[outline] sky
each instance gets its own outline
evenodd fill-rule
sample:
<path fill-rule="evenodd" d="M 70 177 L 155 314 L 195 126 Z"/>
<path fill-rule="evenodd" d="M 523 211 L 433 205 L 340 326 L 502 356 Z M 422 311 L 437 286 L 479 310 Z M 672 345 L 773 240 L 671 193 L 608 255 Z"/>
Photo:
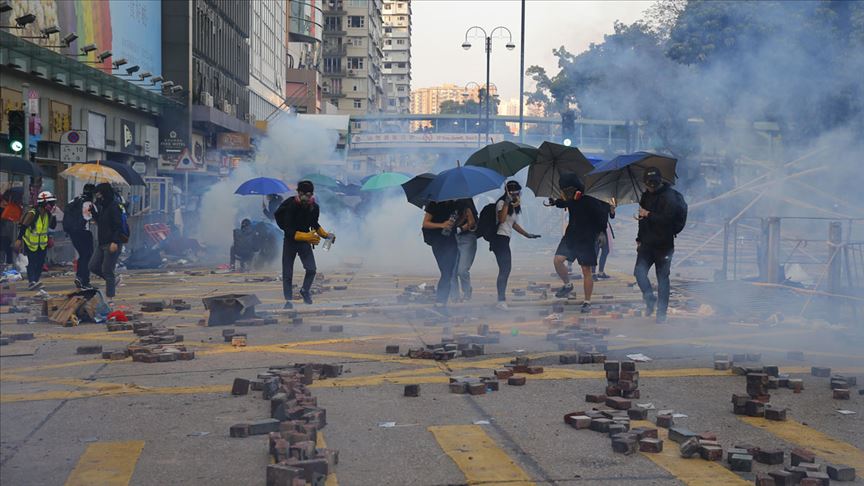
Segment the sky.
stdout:
<path fill-rule="evenodd" d="M 519 0 L 413 0 L 412 8 L 412 89 L 451 83 L 463 86 L 472 81 L 485 83 L 485 54 L 483 38 L 468 38 L 473 47 L 466 52 L 461 46 L 465 39 L 465 33 L 472 26 L 480 26 L 488 32 L 500 25 L 509 28 L 517 47 L 509 52 L 505 47 L 508 40 L 506 33 L 499 30 L 496 35 L 503 34 L 506 38 L 493 40 L 491 59 L 491 83 L 497 87 L 500 97 L 505 100 L 518 97 L 519 89 L 520 19 L 521 5 Z M 612 32 L 615 19 L 629 24 L 640 18 L 653 1 L 610 1 L 526 0 L 525 66 L 542 65 L 551 74 L 557 73 L 557 60 L 551 50 L 564 45 L 569 51 L 579 53 L 593 42 L 601 42 L 604 35 Z M 527 76 L 524 84 L 526 92 L 532 91 L 533 84 Z"/>

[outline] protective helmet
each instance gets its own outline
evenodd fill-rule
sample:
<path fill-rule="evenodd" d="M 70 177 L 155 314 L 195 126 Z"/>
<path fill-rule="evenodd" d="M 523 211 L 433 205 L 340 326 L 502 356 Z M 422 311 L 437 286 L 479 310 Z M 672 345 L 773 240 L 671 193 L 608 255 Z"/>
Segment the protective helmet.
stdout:
<path fill-rule="evenodd" d="M 37 204 L 56 203 L 56 198 L 51 192 L 47 191 L 43 191 L 38 194 L 37 199 Z"/>

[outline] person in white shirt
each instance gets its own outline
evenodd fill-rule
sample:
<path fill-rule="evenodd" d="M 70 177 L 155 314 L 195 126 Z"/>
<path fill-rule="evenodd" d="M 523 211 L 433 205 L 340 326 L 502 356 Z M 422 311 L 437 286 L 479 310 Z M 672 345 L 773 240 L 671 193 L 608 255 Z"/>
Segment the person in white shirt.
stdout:
<path fill-rule="evenodd" d="M 497 286 L 498 302 L 496 306 L 500 309 L 507 309 L 506 300 L 506 293 L 507 285 L 512 266 L 512 259 L 510 247 L 510 238 L 514 230 L 528 239 L 540 238 L 540 235 L 528 233 L 519 225 L 518 221 L 521 210 L 521 186 L 517 181 L 511 180 L 506 183 L 504 195 L 499 198 L 496 204 L 497 228 L 496 234 L 490 243 L 490 250 L 494 253 L 499 270 L 496 284 Z"/>

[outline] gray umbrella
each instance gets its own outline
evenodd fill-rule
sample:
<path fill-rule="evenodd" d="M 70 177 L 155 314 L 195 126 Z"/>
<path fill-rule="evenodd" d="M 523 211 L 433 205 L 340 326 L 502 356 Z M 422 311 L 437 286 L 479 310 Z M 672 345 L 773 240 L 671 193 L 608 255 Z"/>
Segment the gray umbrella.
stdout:
<path fill-rule="evenodd" d="M 581 178 L 595 168 L 588 159 L 576 148 L 553 143 L 547 141 L 542 143 L 538 150 L 536 160 L 530 164 L 528 173 L 527 186 L 534 192 L 537 197 L 561 197 L 561 191 L 559 181 L 562 174 L 575 174 Z"/>

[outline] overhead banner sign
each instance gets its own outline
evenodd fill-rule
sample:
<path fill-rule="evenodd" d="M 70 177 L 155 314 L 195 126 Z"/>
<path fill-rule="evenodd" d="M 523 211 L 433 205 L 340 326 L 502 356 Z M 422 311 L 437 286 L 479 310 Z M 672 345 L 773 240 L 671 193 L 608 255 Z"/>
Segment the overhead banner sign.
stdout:
<path fill-rule="evenodd" d="M 71 130 L 63 133 L 60 138 L 60 161 L 66 163 L 82 163 L 87 161 L 87 131 L 83 130 Z"/>
<path fill-rule="evenodd" d="M 356 134 L 351 136 L 350 140 L 351 146 L 363 147 L 368 146 L 396 145 L 403 144 L 409 145 L 424 144 L 461 145 L 473 146 L 477 144 L 478 138 L 478 134 L 462 133 L 412 133 L 408 134 L 390 133 L 382 134 Z"/>

